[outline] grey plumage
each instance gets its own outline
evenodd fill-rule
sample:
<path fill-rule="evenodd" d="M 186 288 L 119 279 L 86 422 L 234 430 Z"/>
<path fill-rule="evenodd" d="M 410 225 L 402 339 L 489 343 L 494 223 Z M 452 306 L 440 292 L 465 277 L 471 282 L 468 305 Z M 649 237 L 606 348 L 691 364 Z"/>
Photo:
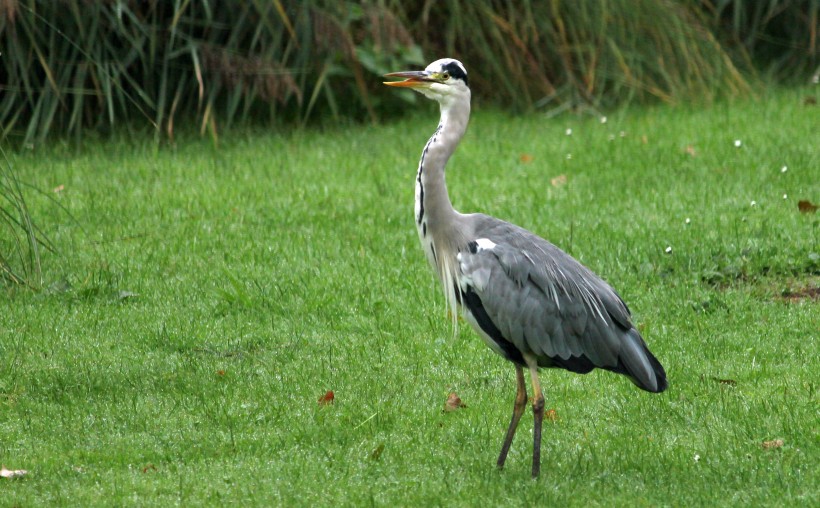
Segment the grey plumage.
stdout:
<path fill-rule="evenodd" d="M 666 389 L 666 379 L 660 366 L 631 322 L 629 310 L 618 294 L 604 281 L 574 259 L 549 242 L 519 227 L 482 214 L 467 216 L 475 236 L 486 239 L 495 245 L 491 248 L 477 248 L 474 254 L 466 247 L 458 253 L 460 290 L 472 289 L 476 293 L 489 317 L 504 337 L 514 345 L 519 352 L 535 355 L 539 367 L 561 367 L 583 374 L 597 367 L 627 375 L 638 386 L 653 393 Z"/>
<path fill-rule="evenodd" d="M 522 228 L 483 214 L 461 214 L 451 206 L 444 177 L 444 168 L 466 130 L 470 112 L 470 94 L 466 71 L 461 63 L 450 58 L 432 62 L 425 70 L 387 74 L 392 77 L 404 77 L 405 81 L 384 83 L 393 86 L 408 87 L 438 102 L 442 111 L 439 125 L 423 149 L 417 172 L 415 217 L 420 240 L 428 261 L 440 280 L 454 319 L 458 308 L 490 348 L 516 365 L 517 393 L 513 414 L 498 461 L 498 467 L 503 466 L 526 401 L 523 366 L 529 370 L 534 391 L 533 408 L 535 417 L 532 474 L 538 476 L 540 469 L 540 446 L 544 399 L 538 376 L 538 368 L 561 368 L 581 374 L 599 368 L 626 375 L 638 387 L 651 392 L 661 392 L 667 388 L 665 371 L 632 324 L 629 309 L 617 293 L 603 280 L 553 244 Z"/>

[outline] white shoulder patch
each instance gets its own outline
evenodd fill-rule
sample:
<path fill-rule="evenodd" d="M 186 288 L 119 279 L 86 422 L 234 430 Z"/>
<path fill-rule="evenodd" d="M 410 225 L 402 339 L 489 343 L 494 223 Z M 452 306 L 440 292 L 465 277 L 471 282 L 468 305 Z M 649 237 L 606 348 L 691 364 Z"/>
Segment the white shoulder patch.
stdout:
<path fill-rule="evenodd" d="M 485 238 L 480 238 L 476 240 L 476 244 L 479 251 L 487 250 L 491 250 L 497 245 L 489 239 Z"/>

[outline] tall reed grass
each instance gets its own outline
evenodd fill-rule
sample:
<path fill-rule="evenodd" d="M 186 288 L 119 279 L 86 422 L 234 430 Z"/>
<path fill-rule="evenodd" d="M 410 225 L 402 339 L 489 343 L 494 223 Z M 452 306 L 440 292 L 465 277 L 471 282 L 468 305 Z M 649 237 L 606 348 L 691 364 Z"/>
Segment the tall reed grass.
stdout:
<path fill-rule="evenodd" d="M 0 283 L 7 283 L 37 289 L 42 288 L 41 250 L 55 250 L 50 240 L 32 218 L 26 197 L 26 191 L 30 190 L 18 177 L 12 164 L 5 151 L 0 150 L 2 157 L 0 164 L 0 234 Z"/>
<path fill-rule="evenodd" d="M 810 72 L 816 63 L 817 1 L 773 0 L 766 2 L 691 0 L 520 0 L 515 2 L 451 0 L 432 1 L 368 0 L 347 3 L 330 0 L 169 1 L 5 0 L 0 3 L 0 73 L 0 139 L 12 138 L 30 146 L 43 141 L 51 133 L 81 137 L 85 130 L 150 127 L 157 135 L 172 138 L 181 122 L 214 135 L 223 127 L 245 120 L 305 122 L 312 118 L 349 116 L 376 121 L 382 112 L 396 108 L 398 99 L 379 90 L 377 75 L 391 70 L 417 66 L 445 54 L 468 62 L 474 89 L 482 98 L 520 111 L 542 106 L 562 108 L 580 104 L 610 107 L 631 99 L 674 102 L 747 92 L 753 61 L 762 60 L 779 75 Z M 777 53 L 777 40 L 786 50 Z"/>
<path fill-rule="evenodd" d="M 739 0 L 475 0 L 363 0 L 355 3 L 330 0 L 95 0 L 0 0 L 0 141 L 11 141 L 13 146 L 33 148 L 55 135 L 81 138 L 85 133 L 132 129 L 152 132 L 157 139 L 173 140 L 180 124 L 217 138 L 221 129 L 243 121 L 302 124 L 312 119 L 348 116 L 376 122 L 384 112 L 400 109 L 399 101 L 415 97 L 383 93 L 378 77 L 385 72 L 424 65 L 428 60 L 448 55 L 467 62 L 475 94 L 483 100 L 519 111 L 538 109 L 558 112 L 573 108 L 609 108 L 630 100 L 676 102 L 746 94 L 760 69 L 769 77 L 795 79 L 817 71 L 818 0 L 773 0 L 749 3 Z M 40 249 L 53 247 L 28 212 L 25 187 L 6 158 L 0 173 L 0 278 L 33 287 L 40 287 Z"/>

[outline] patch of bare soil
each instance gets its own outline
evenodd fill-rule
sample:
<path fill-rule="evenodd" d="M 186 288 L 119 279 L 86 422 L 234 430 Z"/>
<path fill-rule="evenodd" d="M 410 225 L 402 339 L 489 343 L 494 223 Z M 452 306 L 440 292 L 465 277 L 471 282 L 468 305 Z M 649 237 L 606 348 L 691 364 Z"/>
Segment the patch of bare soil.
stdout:
<path fill-rule="evenodd" d="M 811 286 L 803 288 L 785 291 L 780 295 L 780 299 L 793 303 L 796 303 L 805 300 L 820 300 L 820 287 L 816 286 Z"/>

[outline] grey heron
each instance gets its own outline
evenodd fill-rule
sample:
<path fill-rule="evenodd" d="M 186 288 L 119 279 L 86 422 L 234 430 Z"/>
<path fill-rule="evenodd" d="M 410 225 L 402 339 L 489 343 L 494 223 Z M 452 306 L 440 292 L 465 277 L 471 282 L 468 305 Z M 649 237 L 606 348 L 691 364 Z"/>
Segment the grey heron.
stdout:
<path fill-rule="evenodd" d="M 551 243 L 529 231 L 505 221 L 481 213 L 462 214 L 454 209 L 449 198 L 445 181 L 445 166 L 464 134 L 469 120 L 471 95 L 466 68 L 457 60 L 447 58 L 434 61 L 422 71 L 393 72 L 384 76 L 405 80 L 384 82 L 388 86 L 409 88 L 440 103 L 440 121 L 432 136 L 423 148 L 415 182 L 415 221 L 426 258 L 442 284 L 446 300 L 453 316 L 460 310 L 465 319 L 492 350 L 514 364 L 517 384 L 513 413 L 497 462 L 498 468 L 503 467 L 527 400 L 524 366 L 528 369 L 532 383 L 534 421 L 532 475 L 536 478 L 540 471 L 541 434 L 545 401 L 538 374 L 539 368 L 560 368 L 584 374 L 598 368 L 625 375 L 638 387 L 649 392 L 661 392 L 667 388 L 665 371 L 632 323 L 629 309 L 614 289 L 590 270 Z"/>

